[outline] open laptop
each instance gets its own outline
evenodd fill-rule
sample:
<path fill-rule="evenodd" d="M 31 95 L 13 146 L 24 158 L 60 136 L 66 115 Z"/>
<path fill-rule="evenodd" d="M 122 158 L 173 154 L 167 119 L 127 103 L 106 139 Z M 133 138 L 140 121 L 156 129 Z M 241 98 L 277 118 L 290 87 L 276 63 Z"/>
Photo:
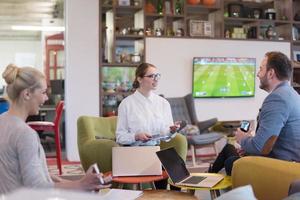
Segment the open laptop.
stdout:
<path fill-rule="evenodd" d="M 169 149 L 162 150 L 157 152 L 157 156 L 158 156 L 164 168 L 174 184 L 181 186 L 202 187 L 212 187 L 214 186 L 224 178 L 224 176 L 222 175 L 209 174 L 209 173 L 205 174 L 205 176 L 191 176 L 187 169 L 185 165 L 185 163 L 182 159 L 178 154 L 174 148 L 167 148 Z"/>
<path fill-rule="evenodd" d="M 160 146 L 138 146 L 134 147 L 130 146 L 131 147 L 113 147 L 112 152 L 112 176 L 137 176 L 158 175 L 162 175 L 162 168 L 161 163 L 157 156 L 156 157 L 156 152 L 160 150 Z"/>

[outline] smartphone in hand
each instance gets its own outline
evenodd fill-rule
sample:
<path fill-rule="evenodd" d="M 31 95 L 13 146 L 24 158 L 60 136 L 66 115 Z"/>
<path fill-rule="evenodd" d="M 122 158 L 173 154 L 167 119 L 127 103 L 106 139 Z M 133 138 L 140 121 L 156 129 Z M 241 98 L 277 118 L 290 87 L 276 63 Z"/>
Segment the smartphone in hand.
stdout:
<path fill-rule="evenodd" d="M 99 174 L 100 174 L 100 171 L 98 167 L 97 163 L 95 163 L 92 165 L 93 171 L 94 173 Z M 103 179 L 103 177 L 99 177 L 100 184 L 104 185 L 105 183 Z"/>
<path fill-rule="evenodd" d="M 245 120 L 241 121 L 240 129 L 244 132 L 248 132 L 250 128 L 250 122 Z"/>

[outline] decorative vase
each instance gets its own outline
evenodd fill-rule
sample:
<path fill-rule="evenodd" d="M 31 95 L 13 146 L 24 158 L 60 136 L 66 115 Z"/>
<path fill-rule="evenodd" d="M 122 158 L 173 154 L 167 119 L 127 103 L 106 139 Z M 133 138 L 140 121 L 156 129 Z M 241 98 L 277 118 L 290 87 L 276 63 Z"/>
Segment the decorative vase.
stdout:
<path fill-rule="evenodd" d="M 188 4 L 193 5 L 200 4 L 201 0 L 187 0 L 187 2 Z"/>
<path fill-rule="evenodd" d="M 203 5 L 205 5 L 210 6 L 215 4 L 216 2 L 216 0 L 204 0 L 202 1 Z"/>
<path fill-rule="evenodd" d="M 147 3 L 145 5 L 145 9 L 146 13 L 155 13 L 155 11 L 156 11 L 154 6 L 152 2 L 153 1 L 147 1 Z"/>

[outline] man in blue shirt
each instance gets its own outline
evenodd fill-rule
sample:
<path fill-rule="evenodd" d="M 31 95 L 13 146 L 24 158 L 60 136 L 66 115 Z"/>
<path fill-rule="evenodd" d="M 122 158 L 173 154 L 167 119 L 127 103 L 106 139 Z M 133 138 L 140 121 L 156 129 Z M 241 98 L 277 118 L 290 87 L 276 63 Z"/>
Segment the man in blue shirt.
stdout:
<path fill-rule="evenodd" d="M 300 95 L 288 84 L 292 74 L 292 68 L 290 60 L 285 55 L 280 52 L 267 52 L 261 64 L 257 76 L 260 81 L 260 88 L 268 92 L 269 94 L 265 99 L 260 110 L 258 117 L 258 123 L 255 135 L 251 136 L 250 131 L 246 133 L 238 129 L 235 134 L 237 142 L 241 145 L 241 149 L 245 155 L 251 155 L 264 156 L 291 161 L 300 161 Z M 227 144 L 220 153 L 214 164 L 210 167 L 209 172 L 217 172 L 225 166 L 226 171 L 230 176 L 232 167 L 234 161 L 241 157 L 240 155 L 234 147 L 234 146 Z"/>

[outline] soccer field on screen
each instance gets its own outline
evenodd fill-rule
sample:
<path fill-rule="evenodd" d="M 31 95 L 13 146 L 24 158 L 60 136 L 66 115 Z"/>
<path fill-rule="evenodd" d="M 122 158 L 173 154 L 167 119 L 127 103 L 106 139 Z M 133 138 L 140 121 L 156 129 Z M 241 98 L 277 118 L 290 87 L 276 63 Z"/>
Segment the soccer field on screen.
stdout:
<path fill-rule="evenodd" d="M 202 64 L 194 63 L 193 91 L 193 97 L 231 97 L 254 96 L 255 86 L 255 64 L 236 63 L 232 64 L 224 63 L 210 63 Z"/>

